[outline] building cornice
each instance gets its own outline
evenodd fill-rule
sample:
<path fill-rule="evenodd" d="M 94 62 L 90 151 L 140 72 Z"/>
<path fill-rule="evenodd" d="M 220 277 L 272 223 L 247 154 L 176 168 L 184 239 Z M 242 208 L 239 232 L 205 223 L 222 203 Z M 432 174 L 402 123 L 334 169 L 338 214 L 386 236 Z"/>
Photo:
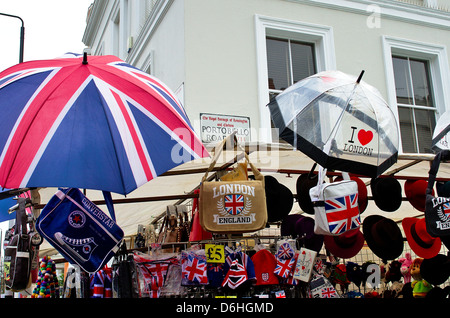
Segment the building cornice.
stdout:
<path fill-rule="evenodd" d="M 82 41 L 86 46 L 91 47 L 95 39 L 95 35 L 100 29 L 100 25 L 102 21 L 103 16 L 105 13 L 108 4 L 108 0 L 95 0 L 88 20 L 86 26 L 85 31 L 83 35 Z"/>
<path fill-rule="evenodd" d="M 315 6 L 370 16 L 370 15 L 374 14 L 374 9 L 377 9 L 376 13 L 380 15 L 380 18 L 388 19 L 436 28 L 450 30 L 450 12 L 429 7 L 416 5 L 409 3 L 400 1 L 386 0 L 370 1 L 372 0 L 282 0 L 285 1 Z"/>

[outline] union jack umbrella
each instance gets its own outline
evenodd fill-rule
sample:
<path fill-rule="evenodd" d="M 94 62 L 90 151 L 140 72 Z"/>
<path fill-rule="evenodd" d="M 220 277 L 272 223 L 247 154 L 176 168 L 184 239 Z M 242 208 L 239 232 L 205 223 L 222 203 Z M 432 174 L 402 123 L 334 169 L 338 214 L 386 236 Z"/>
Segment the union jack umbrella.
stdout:
<path fill-rule="evenodd" d="M 363 71 L 358 78 L 338 71 L 328 71 L 313 75 L 302 80 L 289 87 L 277 96 L 268 104 L 273 124 L 279 131 L 279 137 L 287 142 L 325 168 L 363 175 L 371 177 L 377 177 L 397 161 L 399 142 L 397 122 L 391 109 L 383 99 L 378 90 L 361 80 Z"/>
<path fill-rule="evenodd" d="M 0 186 L 7 188 L 46 187 L 68 187 L 94 189 L 123 194 L 127 194 L 161 174 L 183 163 L 209 155 L 194 131 L 183 107 L 172 92 L 159 80 L 113 56 L 94 56 L 67 54 L 58 59 L 24 62 L 0 72 L 0 110 L 2 122 L 0 126 Z"/>

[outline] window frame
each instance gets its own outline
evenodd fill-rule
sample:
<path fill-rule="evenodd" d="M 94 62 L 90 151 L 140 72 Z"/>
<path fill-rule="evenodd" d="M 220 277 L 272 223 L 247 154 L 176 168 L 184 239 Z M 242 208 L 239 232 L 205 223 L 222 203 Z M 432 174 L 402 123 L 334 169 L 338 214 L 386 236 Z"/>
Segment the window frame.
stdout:
<path fill-rule="evenodd" d="M 384 60 L 386 78 L 387 96 L 387 102 L 390 106 L 398 123 L 399 145 L 399 154 L 403 154 L 402 137 L 400 131 L 400 126 L 394 74 L 392 56 L 406 56 L 410 58 L 428 61 L 429 67 L 429 79 L 432 84 L 431 93 L 436 114 L 436 121 L 446 110 L 445 105 L 450 105 L 450 77 L 448 73 L 449 67 L 447 56 L 447 51 L 445 46 L 429 43 L 420 42 L 388 36 L 382 36 L 382 45 Z"/>
<path fill-rule="evenodd" d="M 268 70 L 267 64 L 266 37 L 290 38 L 292 40 L 314 44 L 314 52 L 317 72 L 333 69 L 336 69 L 335 50 L 334 43 L 333 28 L 330 26 L 319 25 L 259 15 L 255 15 L 256 46 L 258 81 L 258 103 L 260 116 L 259 135 L 258 137 L 260 141 L 270 143 L 272 142 L 270 111 L 266 106 L 269 102 Z"/>

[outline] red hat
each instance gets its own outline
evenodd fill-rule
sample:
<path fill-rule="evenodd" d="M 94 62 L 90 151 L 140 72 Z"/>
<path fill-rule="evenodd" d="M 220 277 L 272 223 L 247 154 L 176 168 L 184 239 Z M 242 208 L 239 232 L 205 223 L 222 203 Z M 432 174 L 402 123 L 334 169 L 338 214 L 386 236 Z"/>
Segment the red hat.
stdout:
<path fill-rule="evenodd" d="M 364 243 L 364 237 L 359 228 L 353 230 L 347 231 L 338 236 L 324 235 L 324 243 L 327 250 L 332 254 L 337 257 L 344 258 L 350 258 L 356 255 L 361 249 Z"/>
<path fill-rule="evenodd" d="M 415 218 L 412 217 L 408 218 L 403 218 L 402 224 L 407 240 L 411 248 L 418 256 L 426 259 L 431 258 L 437 255 L 441 248 L 441 241 L 439 237 L 434 237 L 429 234 L 426 229 L 426 223 L 424 218 Z"/>
<path fill-rule="evenodd" d="M 422 212 L 425 212 L 426 190 L 428 186 L 428 181 L 423 179 L 417 180 L 409 180 L 405 181 L 404 188 L 406 197 L 413 207 Z M 432 193 L 434 197 L 434 190 L 433 188 Z"/>
<path fill-rule="evenodd" d="M 277 262 L 275 257 L 272 253 L 265 249 L 261 249 L 252 256 L 251 259 L 253 263 L 256 277 L 256 285 L 266 285 L 279 284 L 278 277 L 274 274 L 274 270 L 276 266 Z"/>

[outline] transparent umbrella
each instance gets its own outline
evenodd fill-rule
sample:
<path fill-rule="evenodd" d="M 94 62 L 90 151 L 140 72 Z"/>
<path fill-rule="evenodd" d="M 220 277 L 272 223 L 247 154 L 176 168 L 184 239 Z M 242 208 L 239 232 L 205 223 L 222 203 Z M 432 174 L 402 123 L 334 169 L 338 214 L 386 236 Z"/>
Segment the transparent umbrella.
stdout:
<path fill-rule="evenodd" d="M 376 178 L 397 161 L 399 137 L 397 123 L 394 114 L 377 89 L 361 80 L 364 70 L 358 78 L 339 71 L 326 71 L 311 76 L 294 84 L 273 99 L 268 105 L 274 125 L 279 129 L 279 136 L 319 164 L 324 168 L 349 172 Z"/>

